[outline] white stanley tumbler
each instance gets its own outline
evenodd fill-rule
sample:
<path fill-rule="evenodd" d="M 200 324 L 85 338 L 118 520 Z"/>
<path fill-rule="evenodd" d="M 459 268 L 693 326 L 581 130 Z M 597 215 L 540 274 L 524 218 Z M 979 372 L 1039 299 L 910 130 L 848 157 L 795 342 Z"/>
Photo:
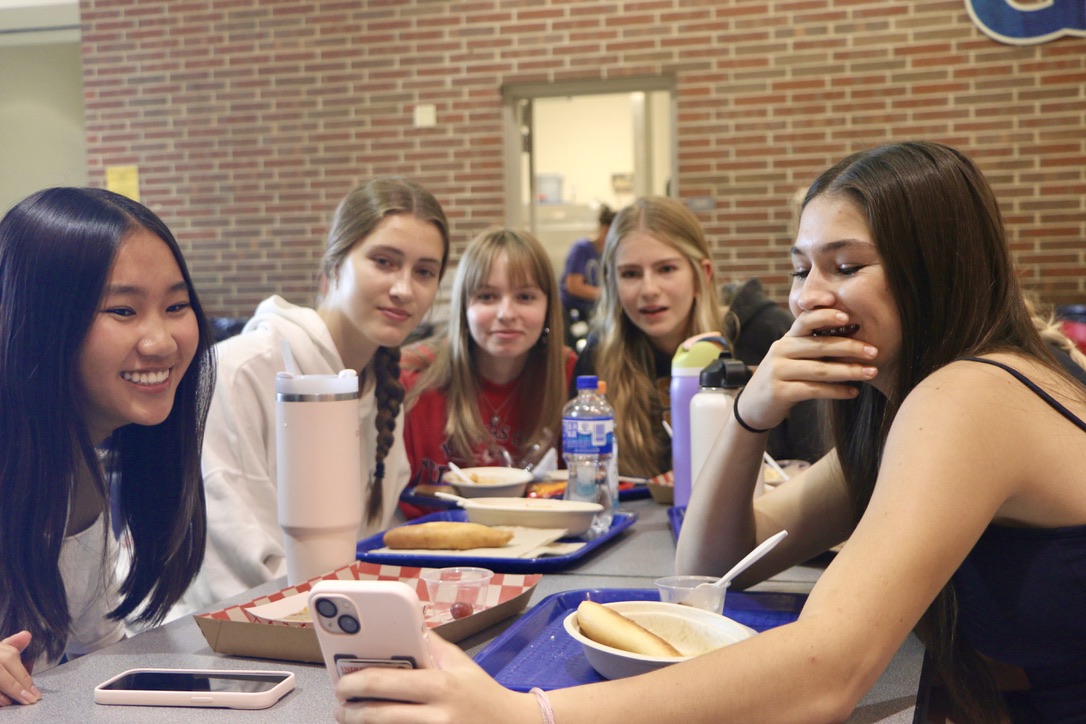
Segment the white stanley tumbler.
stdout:
<path fill-rule="evenodd" d="M 276 381 L 276 431 L 278 486 L 278 519 L 283 529 L 289 584 L 294 585 L 353 562 L 356 557 L 356 546 L 363 513 L 363 482 L 361 478 L 361 454 L 358 376 L 353 370 L 343 370 L 337 375 L 295 375 L 279 371 Z"/>

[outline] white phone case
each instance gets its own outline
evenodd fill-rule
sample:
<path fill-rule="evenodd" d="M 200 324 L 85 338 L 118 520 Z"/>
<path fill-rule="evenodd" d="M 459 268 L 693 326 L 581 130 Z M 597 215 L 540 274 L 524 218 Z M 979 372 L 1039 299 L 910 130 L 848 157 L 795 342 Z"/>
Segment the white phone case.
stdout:
<path fill-rule="evenodd" d="M 99 704 L 110 705 L 172 706 L 193 707 L 213 707 L 243 709 L 261 709 L 269 707 L 295 688 L 295 676 L 293 672 L 257 670 L 163 669 L 143 668 L 127 670 L 98 685 L 94 691 L 94 701 Z M 143 673 L 170 675 L 191 675 L 212 677 L 247 675 L 274 676 L 282 679 L 266 691 L 204 691 L 157 689 L 153 690 L 137 689 L 117 689 L 107 688 L 114 682 L 131 674 Z"/>
<path fill-rule="evenodd" d="M 343 675 L 372 666 L 407 668 L 434 668 L 421 603 L 414 589 L 401 581 L 322 580 L 312 587 L 309 597 L 309 606 L 326 666 L 334 686 Z"/>

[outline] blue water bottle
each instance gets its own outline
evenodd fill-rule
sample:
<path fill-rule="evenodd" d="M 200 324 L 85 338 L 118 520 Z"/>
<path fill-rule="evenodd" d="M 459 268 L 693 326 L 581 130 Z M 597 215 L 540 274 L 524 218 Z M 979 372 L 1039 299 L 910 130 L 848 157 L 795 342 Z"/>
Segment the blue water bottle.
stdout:
<path fill-rule="evenodd" d="M 608 478 L 608 469 L 613 449 L 614 423 L 613 415 L 596 394 L 598 383 L 597 376 L 578 376 L 576 383 L 578 394 L 563 407 L 562 431 L 563 453 L 569 476 L 564 498 L 570 500 L 599 503 L 604 509 L 594 518 L 592 530 L 595 535 L 609 529 L 613 516 L 613 503 Z"/>

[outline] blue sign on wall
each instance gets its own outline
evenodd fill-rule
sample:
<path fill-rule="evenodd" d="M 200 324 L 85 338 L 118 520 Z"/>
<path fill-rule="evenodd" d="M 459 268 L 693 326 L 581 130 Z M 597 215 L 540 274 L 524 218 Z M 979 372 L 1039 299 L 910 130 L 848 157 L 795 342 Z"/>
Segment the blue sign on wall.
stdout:
<path fill-rule="evenodd" d="M 1018 45 L 1037 44 L 1053 40 L 1065 36 L 1086 36 L 1086 0 L 1045 0 L 1041 2 L 1017 2 L 1013 0 L 964 0 L 973 22 L 987 35 L 999 42 Z"/>

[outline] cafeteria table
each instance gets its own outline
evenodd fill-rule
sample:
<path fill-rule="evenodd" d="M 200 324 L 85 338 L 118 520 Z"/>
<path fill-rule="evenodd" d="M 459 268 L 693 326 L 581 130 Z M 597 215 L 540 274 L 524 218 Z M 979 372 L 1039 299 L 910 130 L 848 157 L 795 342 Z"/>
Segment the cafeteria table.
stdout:
<path fill-rule="evenodd" d="M 305 722 L 330 719 L 334 701 L 326 670 L 318 665 L 220 655 L 210 649 L 191 616 L 186 616 L 35 676 L 35 682 L 44 696 L 37 705 L 9 707 L 0 714 L 6 722 L 41 721 L 194 723 L 235 722 Z M 296 673 L 296 689 L 271 708 L 253 711 L 239 710 L 96 705 L 93 701 L 93 687 L 119 672 L 136 667 L 247 669 L 284 669 Z M 672 573 L 674 545 L 666 508 L 647 499 L 622 502 L 621 509 L 638 513 L 638 521 L 616 539 L 566 571 L 545 574 L 534 591 L 530 606 L 555 593 L 579 589 L 652 588 L 654 579 Z M 855 722 L 913 722 L 923 655 L 922 645 L 911 635 L 848 721 Z M 793 567 L 749 590 L 807 593 L 822 570 L 817 560 L 809 565 Z M 516 620 L 515 616 L 458 643 L 473 656 Z M 227 603 L 241 603 L 286 587 L 285 579 L 278 579 L 236 596 Z"/>

